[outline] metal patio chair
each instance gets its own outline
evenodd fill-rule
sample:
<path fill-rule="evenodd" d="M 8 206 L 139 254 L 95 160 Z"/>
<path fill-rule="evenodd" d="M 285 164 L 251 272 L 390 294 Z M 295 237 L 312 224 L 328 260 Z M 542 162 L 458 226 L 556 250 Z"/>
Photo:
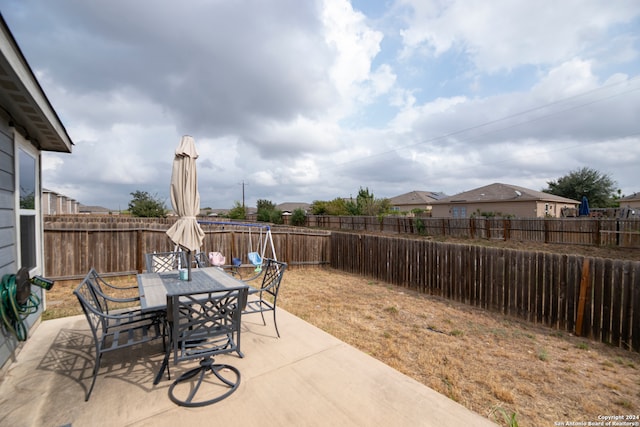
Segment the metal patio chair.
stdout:
<path fill-rule="evenodd" d="M 284 272 L 287 266 L 286 263 L 266 258 L 263 265 L 263 274 L 261 284 L 259 288 L 250 288 L 248 293 L 249 299 L 245 308 L 242 314 L 247 314 L 260 313 L 262 317 L 263 323 L 265 326 L 264 312 L 273 311 L 273 317 L 275 329 L 278 337 L 280 337 L 276 320 L 276 309 L 279 290 Z"/>
<path fill-rule="evenodd" d="M 92 381 L 85 395 L 85 401 L 88 401 L 94 387 L 100 366 L 100 362 L 103 354 L 132 346 L 149 342 L 164 337 L 162 327 L 164 314 L 158 312 L 142 313 L 139 308 L 129 309 L 111 309 L 110 305 L 125 302 L 131 302 L 136 299 L 128 298 L 124 299 L 118 298 L 111 298 L 103 293 L 96 281 L 97 273 L 92 268 L 74 291 L 88 321 L 93 336 L 95 348 L 95 362 Z"/>
<path fill-rule="evenodd" d="M 174 364 L 186 361 L 200 359 L 199 366 L 182 374 L 169 387 L 169 397 L 176 404 L 188 407 L 198 407 L 212 404 L 226 398 L 236 390 L 240 383 L 240 373 L 238 369 L 228 364 L 216 364 L 212 356 L 236 352 L 239 357 L 243 357 L 240 347 L 241 316 L 247 297 L 247 286 L 222 290 L 195 294 L 182 293 L 167 296 L 167 321 L 170 339 L 167 346 L 164 360 L 154 383 L 157 384 L 166 369 L 169 378 L 169 359 L 173 353 Z M 207 389 L 200 395 L 207 393 L 207 398 L 198 399 L 196 395 L 201 388 Z M 220 387 L 224 392 L 219 392 Z"/>
<path fill-rule="evenodd" d="M 146 268 L 148 272 L 158 273 L 161 272 L 174 271 L 180 268 L 188 268 L 186 252 L 182 251 L 176 251 L 174 252 L 157 252 L 145 254 Z"/>

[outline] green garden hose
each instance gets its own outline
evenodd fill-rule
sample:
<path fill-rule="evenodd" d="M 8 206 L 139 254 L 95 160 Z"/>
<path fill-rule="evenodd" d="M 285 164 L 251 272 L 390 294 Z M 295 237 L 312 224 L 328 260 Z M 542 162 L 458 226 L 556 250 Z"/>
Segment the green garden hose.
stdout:
<path fill-rule="evenodd" d="M 31 293 L 25 302 L 21 304 L 17 301 L 16 296 L 17 287 L 16 284 L 16 276 L 12 274 L 5 274 L 0 283 L 0 313 L 3 323 L 8 331 L 15 336 L 18 341 L 26 341 L 28 333 L 28 329 L 24 322 L 27 316 L 37 312 L 41 300 L 36 294 Z"/>

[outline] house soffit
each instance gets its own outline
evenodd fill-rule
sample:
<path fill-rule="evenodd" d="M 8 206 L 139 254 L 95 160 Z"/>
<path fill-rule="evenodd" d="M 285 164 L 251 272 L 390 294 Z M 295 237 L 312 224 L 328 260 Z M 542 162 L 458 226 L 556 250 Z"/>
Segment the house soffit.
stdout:
<path fill-rule="evenodd" d="M 40 150 L 47 151 L 71 152 L 72 142 L 65 129 L 52 107 L 20 50 L 4 21 L 0 15 L 0 112 L 11 124 Z"/>

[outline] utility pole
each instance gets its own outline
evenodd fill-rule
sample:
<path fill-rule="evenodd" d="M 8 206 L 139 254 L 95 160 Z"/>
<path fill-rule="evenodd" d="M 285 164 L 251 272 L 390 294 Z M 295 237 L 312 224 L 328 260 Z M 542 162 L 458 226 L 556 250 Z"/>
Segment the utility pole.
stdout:
<path fill-rule="evenodd" d="M 244 211 L 245 209 L 245 185 L 249 185 L 244 183 L 246 182 L 242 181 L 241 186 L 242 184 L 242 207 Z"/>

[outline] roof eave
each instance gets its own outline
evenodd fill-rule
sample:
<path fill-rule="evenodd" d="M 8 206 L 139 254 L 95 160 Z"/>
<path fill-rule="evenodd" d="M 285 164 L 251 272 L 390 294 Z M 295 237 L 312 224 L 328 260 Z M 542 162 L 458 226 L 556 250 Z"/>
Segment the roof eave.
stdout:
<path fill-rule="evenodd" d="M 71 153 L 73 143 L 57 114 L 45 94 L 7 25 L 2 15 L 0 14 L 0 87 L 0 112 L 6 116 L 12 126 L 17 129 L 40 150 Z"/>

